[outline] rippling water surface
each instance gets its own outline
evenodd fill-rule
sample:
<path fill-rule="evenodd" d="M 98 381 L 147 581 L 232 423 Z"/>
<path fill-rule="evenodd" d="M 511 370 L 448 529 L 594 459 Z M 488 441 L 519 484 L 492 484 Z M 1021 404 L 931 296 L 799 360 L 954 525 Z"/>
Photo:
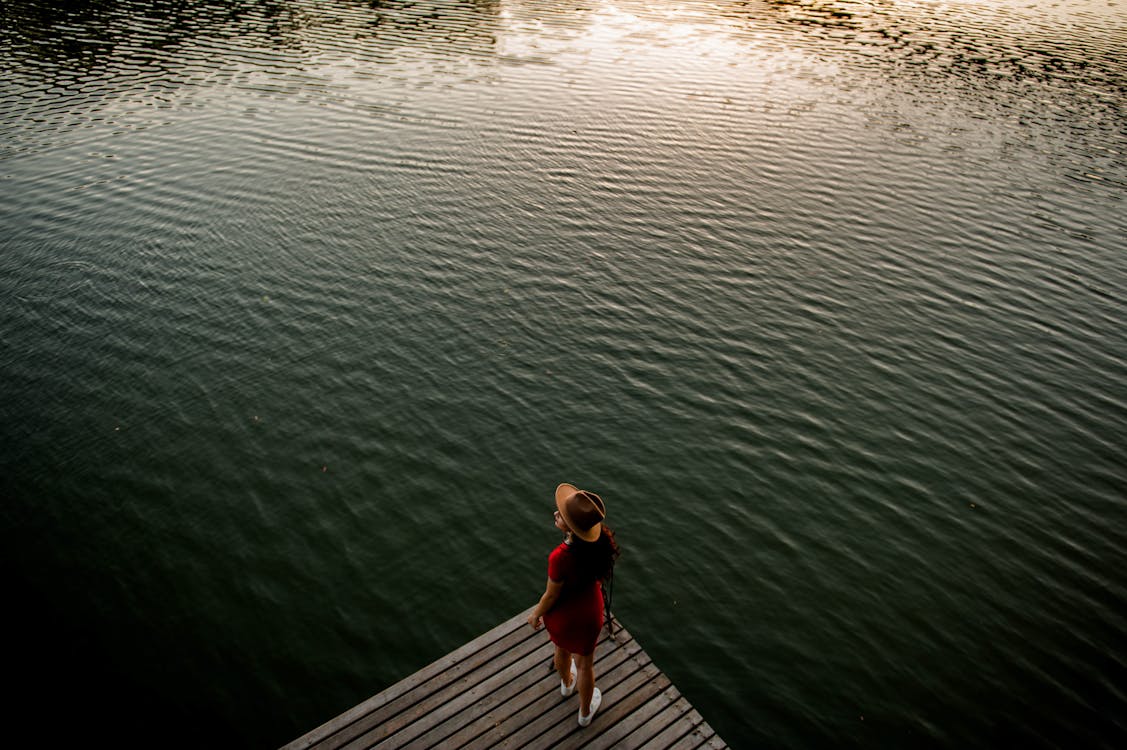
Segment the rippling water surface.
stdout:
<path fill-rule="evenodd" d="M 0 5 L 0 484 L 21 712 L 50 714 L 53 736 L 271 747 L 292 739 L 535 602 L 553 543 L 551 489 L 565 479 L 601 492 L 624 547 L 614 599 L 621 618 L 718 732 L 734 746 L 1123 747 L 1127 736 L 1127 463 L 1127 8 L 1118 1 L 665 1 L 16 2 Z"/>

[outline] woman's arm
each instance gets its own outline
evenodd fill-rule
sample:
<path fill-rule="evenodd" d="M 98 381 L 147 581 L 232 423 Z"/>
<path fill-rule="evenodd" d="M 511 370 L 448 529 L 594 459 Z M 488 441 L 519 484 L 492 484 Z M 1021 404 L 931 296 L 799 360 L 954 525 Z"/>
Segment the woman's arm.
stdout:
<path fill-rule="evenodd" d="M 528 623 L 534 630 L 538 630 L 542 624 L 542 618 L 544 614 L 550 610 L 556 601 L 562 589 L 563 581 L 557 582 L 549 578 L 547 582 L 546 589 L 544 593 L 528 618 Z"/>

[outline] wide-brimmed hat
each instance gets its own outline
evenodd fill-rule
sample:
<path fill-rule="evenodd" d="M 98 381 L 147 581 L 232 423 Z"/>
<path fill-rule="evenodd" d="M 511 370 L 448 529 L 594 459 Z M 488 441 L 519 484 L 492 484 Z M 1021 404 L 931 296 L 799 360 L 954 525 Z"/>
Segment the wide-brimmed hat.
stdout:
<path fill-rule="evenodd" d="M 567 525 L 576 536 L 587 542 L 594 542 L 599 538 L 601 531 L 601 523 L 606 514 L 605 505 L 601 498 L 594 493 L 579 489 L 569 483 L 562 483 L 555 489 L 555 498 L 558 509 Z"/>

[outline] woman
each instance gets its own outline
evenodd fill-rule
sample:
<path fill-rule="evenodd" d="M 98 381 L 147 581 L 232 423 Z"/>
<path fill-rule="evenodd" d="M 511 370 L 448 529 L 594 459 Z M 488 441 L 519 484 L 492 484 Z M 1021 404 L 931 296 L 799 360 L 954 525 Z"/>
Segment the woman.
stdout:
<path fill-rule="evenodd" d="M 605 505 L 598 495 L 564 483 L 556 488 L 555 526 L 565 534 L 565 540 L 550 553 L 546 591 L 528 618 L 529 625 L 536 630 L 543 624 L 555 646 L 554 665 L 561 680 L 561 694 L 567 697 L 578 687 L 580 700 L 579 725 L 586 727 L 601 704 L 601 692 L 594 685 L 594 653 L 604 615 L 601 581 L 609 577 L 619 553 L 612 530 L 601 522 L 605 517 Z"/>

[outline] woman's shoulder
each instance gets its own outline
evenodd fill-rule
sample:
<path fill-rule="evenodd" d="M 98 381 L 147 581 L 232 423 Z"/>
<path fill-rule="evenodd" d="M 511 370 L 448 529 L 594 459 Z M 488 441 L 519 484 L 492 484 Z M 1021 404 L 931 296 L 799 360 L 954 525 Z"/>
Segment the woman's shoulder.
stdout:
<path fill-rule="evenodd" d="M 561 581 L 567 578 L 574 564 L 570 553 L 570 549 L 566 543 L 563 543 L 554 548 L 549 557 L 548 565 L 549 577 L 556 581 Z"/>
<path fill-rule="evenodd" d="M 570 564 L 572 553 L 571 547 L 565 541 L 553 549 L 549 556 L 549 562 L 557 565 L 566 564 Z"/>

